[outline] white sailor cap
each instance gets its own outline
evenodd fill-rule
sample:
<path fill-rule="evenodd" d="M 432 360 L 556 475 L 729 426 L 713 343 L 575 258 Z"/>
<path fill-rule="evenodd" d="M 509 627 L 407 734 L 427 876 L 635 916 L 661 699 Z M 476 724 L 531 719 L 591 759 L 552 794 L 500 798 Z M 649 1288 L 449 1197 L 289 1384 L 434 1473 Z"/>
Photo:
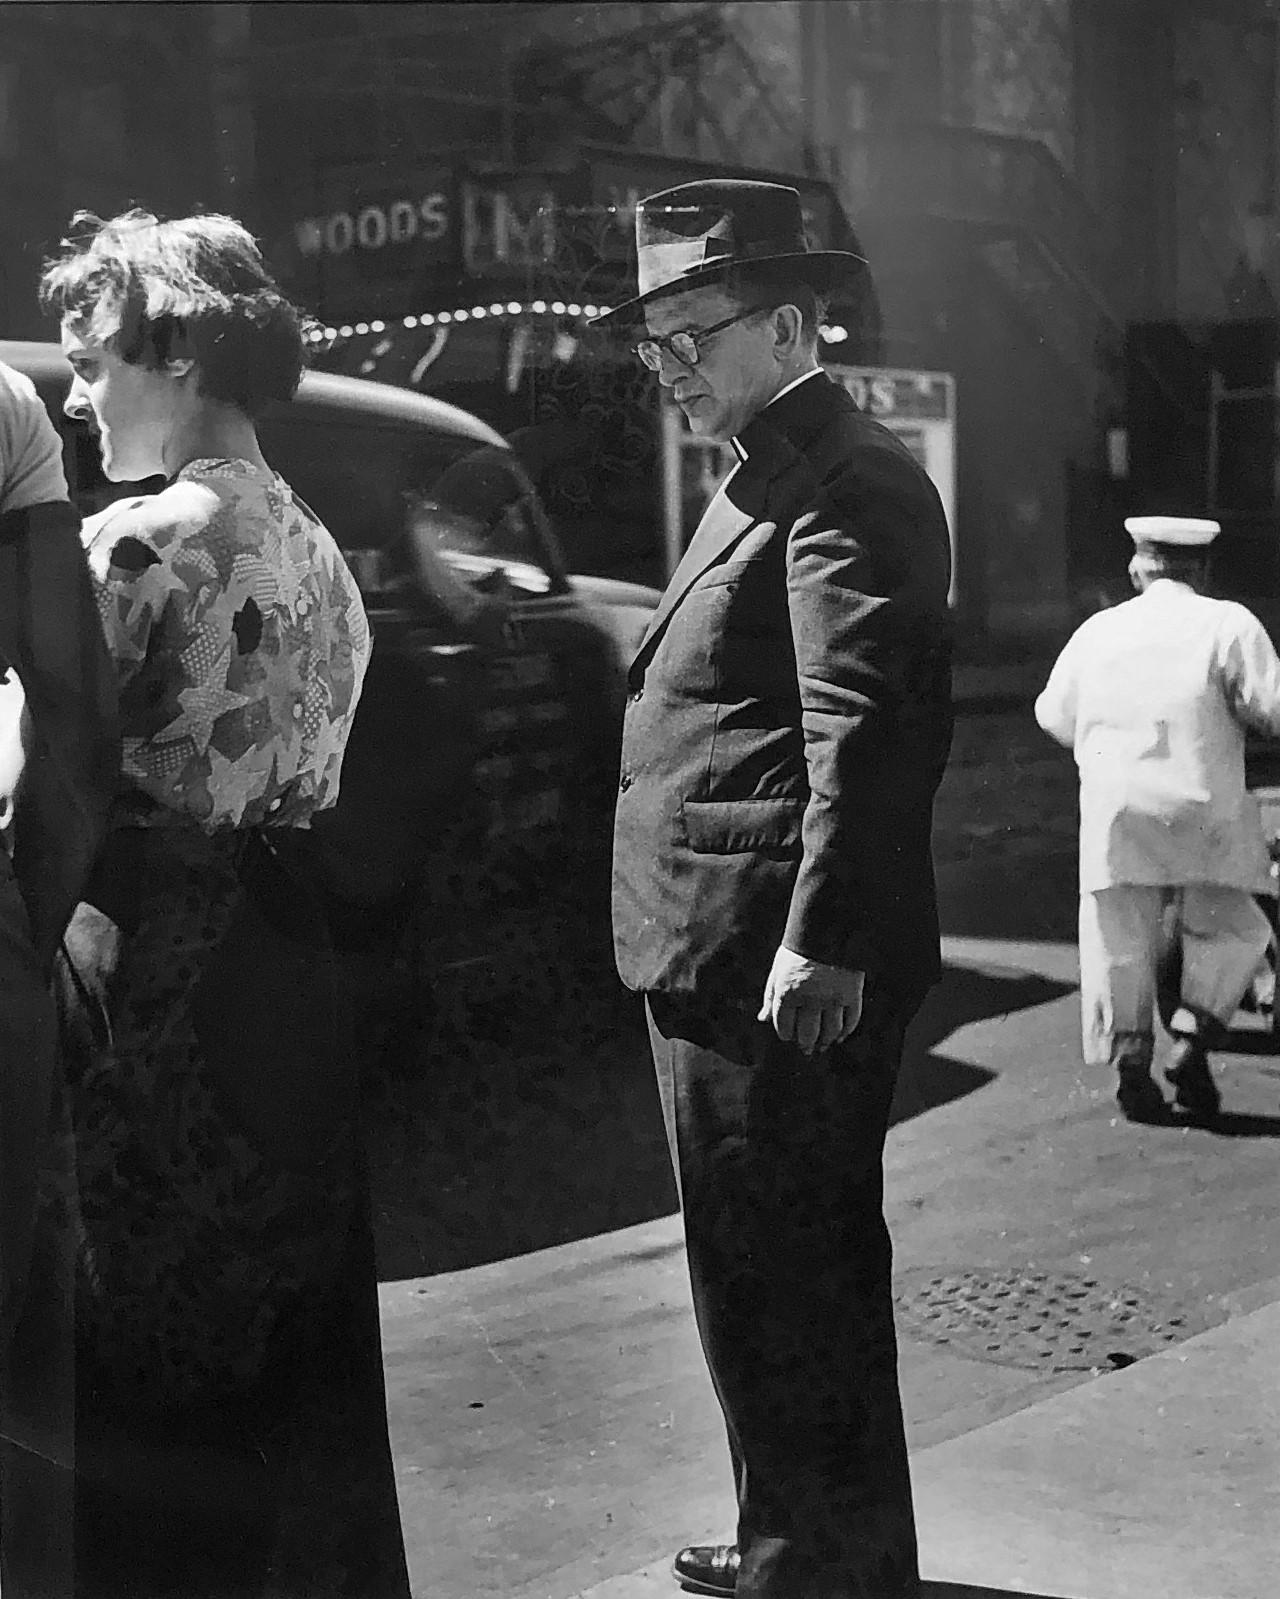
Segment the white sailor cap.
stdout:
<path fill-rule="evenodd" d="M 1221 531 L 1220 524 L 1215 520 L 1188 518 L 1163 515 L 1126 517 L 1124 525 L 1137 547 L 1154 545 L 1192 550 L 1207 546 Z"/>

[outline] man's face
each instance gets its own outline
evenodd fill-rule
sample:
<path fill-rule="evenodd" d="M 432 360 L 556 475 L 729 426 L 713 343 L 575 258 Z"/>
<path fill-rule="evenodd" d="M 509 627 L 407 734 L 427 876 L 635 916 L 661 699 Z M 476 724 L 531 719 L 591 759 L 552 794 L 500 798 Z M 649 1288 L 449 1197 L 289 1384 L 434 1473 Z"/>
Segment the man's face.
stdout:
<path fill-rule="evenodd" d="M 700 344 L 697 364 L 688 367 L 664 349 L 658 376 L 684 412 L 695 435 L 710 442 L 726 441 L 737 434 L 774 397 L 781 371 L 775 356 L 771 317 L 762 310 L 732 324 Z M 695 333 L 735 315 L 742 307 L 719 284 L 656 300 L 645 308 L 646 323 L 651 336 L 662 337 L 681 331 Z"/>
<path fill-rule="evenodd" d="M 99 440 L 105 477 L 114 482 L 135 482 L 164 472 L 163 451 L 174 423 L 177 396 L 175 381 L 166 373 L 126 363 L 117 352 L 94 339 L 90 330 L 67 319 L 62 326 L 62 349 L 72 367 L 73 381 L 63 408 L 68 417 L 92 424 Z"/>

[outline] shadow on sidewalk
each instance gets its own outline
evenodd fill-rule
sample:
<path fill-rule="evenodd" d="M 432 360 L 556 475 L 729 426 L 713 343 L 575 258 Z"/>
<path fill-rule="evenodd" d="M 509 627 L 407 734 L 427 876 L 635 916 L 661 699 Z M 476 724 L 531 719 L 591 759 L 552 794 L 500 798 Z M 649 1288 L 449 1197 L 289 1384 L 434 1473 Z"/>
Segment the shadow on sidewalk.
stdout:
<path fill-rule="evenodd" d="M 374 1111 L 377 1124 L 372 1169 L 380 1275 L 383 1281 L 459 1269 L 618 1229 L 674 1212 L 676 1197 L 649 1047 L 637 1016 L 630 1031 L 576 1059 L 515 1051 L 490 1059 L 482 1075 L 458 1066 L 400 1083 Z M 1066 991 L 1066 986 L 1037 975 L 948 967 L 910 1028 L 891 1121 L 899 1123 L 985 1087 L 995 1074 L 939 1052 L 937 1046 L 966 1024 L 1045 1003 Z"/>
<path fill-rule="evenodd" d="M 1280 1138 L 1280 1117 L 1224 1111 L 1212 1120 L 1203 1124 L 1203 1130 L 1220 1137 L 1251 1138 Z"/>
<path fill-rule="evenodd" d="M 986 1085 L 997 1074 L 937 1052 L 936 1047 L 965 1025 L 1044 1004 L 1072 990 L 1070 985 L 1032 973 L 996 973 L 946 965 L 940 982 L 930 993 L 908 1032 L 901 1074 L 891 1114 L 892 1126 L 959 1098 Z"/>
<path fill-rule="evenodd" d="M 1024 1590 L 999 1589 L 941 1582 L 926 1582 L 921 1583 L 920 1599 L 1060 1599 L 1060 1597 L 1038 1592 L 1034 1593 Z"/>

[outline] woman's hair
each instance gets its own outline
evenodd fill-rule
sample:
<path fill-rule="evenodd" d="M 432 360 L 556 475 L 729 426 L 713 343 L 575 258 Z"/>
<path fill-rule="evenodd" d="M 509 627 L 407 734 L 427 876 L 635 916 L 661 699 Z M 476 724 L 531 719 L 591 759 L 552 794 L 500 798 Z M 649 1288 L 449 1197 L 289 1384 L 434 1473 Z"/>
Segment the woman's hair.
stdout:
<path fill-rule="evenodd" d="M 135 208 L 107 221 L 85 211 L 74 215 L 61 255 L 47 262 L 39 284 L 42 307 L 83 327 L 87 334 L 131 364 L 157 368 L 170 359 L 191 357 L 197 365 L 200 390 L 209 398 L 234 405 L 253 417 L 270 401 L 292 398 L 304 366 L 304 320 L 269 275 L 254 237 L 234 218 L 214 213 L 164 220 Z"/>

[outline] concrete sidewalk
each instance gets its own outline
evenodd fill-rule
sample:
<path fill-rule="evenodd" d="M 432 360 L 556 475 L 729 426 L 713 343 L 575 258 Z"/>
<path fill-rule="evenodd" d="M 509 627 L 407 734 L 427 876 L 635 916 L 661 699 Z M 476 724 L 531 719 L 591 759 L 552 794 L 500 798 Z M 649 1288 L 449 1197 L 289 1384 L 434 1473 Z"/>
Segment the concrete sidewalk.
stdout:
<path fill-rule="evenodd" d="M 1279 1070 L 1270 1042 L 1242 1034 L 1220 1068 L 1231 1113 L 1217 1134 L 1188 1127 L 1134 1127 L 1117 1118 L 1108 1083 L 1080 1071 L 1073 945 L 971 936 L 946 940 L 948 972 L 904 1078 L 907 1117 L 891 1131 L 886 1163 L 898 1268 L 1079 1269 L 1161 1300 L 1172 1292 L 1197 1336 L 1117 1372 L 1044 1371 L 987 1360 L 918 1336 L 901 1322 L 901 1364 L 927 1599 L 1271 1599 L 1280 1594 L 1280 1195 L 1275 1172 Z M 679 1216 L 674 1215 L 466 1270 L 384 1284 L 382 1304 L 388 1399 L 411 1574 L 417 1599 L 678 1599 L 668 1563 L 677 1544 L 725 1538 L 735 1524 L 723 1429 L 694 1331 Z"/>
<path fill-rule="evenodd" d="M 913 1470 L 925 1595 L 1046 1599 L 1269 1599 L 1280 1592 L 1280 1305 L 1272 1303 L 1120 1372 L 1107 1374 L 914 1457 Z M 583 1590 L 578 1599 L 649 1599 L 677 1594 L 666 1557 L 647 1567 Z"/>
<path fill-rule="evenodd" d="M 475 1270 L 382 1289 L 389 1400 L 415 1595 L 506 1593 L 534 1599 L 674 1599 L 668 1545 L 725 1535 L 734 1509 L 718 1470 L 722 1438 L 689 1318 L 678 1217 Z M 1029 1599 L 1272 1599 L 1280 1587 L 1280 1282 L 1239 1297 L 1228 1322 L 1127 1369 L 1080 1382 L 999 1420 L 914 1454 L 913 1472 L 927 1596 L 1025 1596 Z"/>

